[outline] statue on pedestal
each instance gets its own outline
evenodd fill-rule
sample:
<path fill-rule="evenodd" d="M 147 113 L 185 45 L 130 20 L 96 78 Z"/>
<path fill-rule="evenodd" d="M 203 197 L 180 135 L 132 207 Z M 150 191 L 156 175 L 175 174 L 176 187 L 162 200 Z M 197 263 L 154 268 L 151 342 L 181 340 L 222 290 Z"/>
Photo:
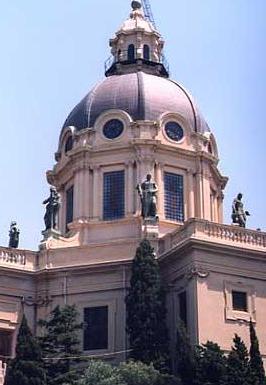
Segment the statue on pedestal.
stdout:
<path fill-rule="evenodd" d="M 157 199 L 156 195 L 158 191 L 158 188 L 155 182 L 151 180 L 152 178 L 150 174 L 148 174 L 145 181 L 141 182 L 143 183 L 137 185 L 137 190 L 140 197 L 142 209 L 142 215 L 143 219 L 147 219 L 156 220 L 156 222 L 158 218 L 157 215 Z"/>
<path fill-rule="evenodd" d="M 242 200 L 242 193 L 239 193 L 235 199 L 234 200 L 232 206 L 232 215 L 231 215 L 233 223 L 237 224 L 241 227 L 245 228 L 246 226 L 247 215 L 248 216 L 250 216 L 249 212 L 244 210 L 244 206 Z"/>
<path fill-rule="evenodd" d="M 18 248 L 19 242 L 19 237 L 20 231 L 17 226 L 17 223 L 14 221 L 12 221 L 10 226 L 9 237 L 9 247 L 12 248 Z"/>
<path fill-rule="evenodd" d="M 60 203 L 60 197 L 56 190 L 56 189 L 53 185 L 50 189 L 50 195 L 47 199 L 43 201 L 43 204 L 46 204 L 46 211 L 44 217 L 45 226 L 45 230 L 48 230 L 55 229 L 57 225 L 56 220 L 57 222 L 57 214 L 59 209 Z"/>

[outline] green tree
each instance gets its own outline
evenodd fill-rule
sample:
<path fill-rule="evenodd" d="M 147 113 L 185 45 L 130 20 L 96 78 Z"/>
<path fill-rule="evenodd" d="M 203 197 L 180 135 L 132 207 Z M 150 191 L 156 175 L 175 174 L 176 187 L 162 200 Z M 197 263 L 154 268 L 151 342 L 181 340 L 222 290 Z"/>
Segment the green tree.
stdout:
<path fill-rule="evenodd" d="M 72 384 L 79 376 L 79 372 L 77 364 L 82 360 L 80 358 L 81 354 L 79 347 L 80 342 L 78 337 L 78 333 L 82 327 L 82 324 L 77 323 L 77 312 L 75 306 L 66 305 L 62 309 L 58 306 L 52 311 L 48 319 L 39 321 L 39 324 L 43 330 L 43 334 L 40 339 L 45 365 L 47 380 L 47 385 L 60 385 L 70 383 Z"/>
<path fill-rule="evenodd" d="M 140 362 L 131 361 L 127 363 L 122 363 L 117 367 L 113 367 L 110 365 L 101 361 L 90 361 L 84 374 L 77 383 L 77 385 L 181 385 L 180 381 L 172 376 L 166 374 L 162 374 L 153 367 L 153 365 L 147 365 Z"/>
<path fill-rule="evenodd" d="M 250 379 L 249 364 L 249 356 L 248 351 L 244 343 L 240 337 L 236 333 L 233 342 L 235 343 L 228 356 L 227 361 L 227 385 L 251 385 Z"/>
<path fill-rule="evenodd" d="M 192 348 L 186 329 L 181 319 L 178 324 L 177 330 L 176 349 L 176 355 L 175 359 L 176 363 L 175 364 L 176 368 L 175 372 L 182 381 L 182 385 L 193 385 L 195 378 L 195 355 L 194 348 Z"/>
<path fill-rule="evenodd" d="M 78 381 L 76 385 L 128 385 L 123 382 L 120 376 L 118 371 L 110 365 L 101 361 L 96 361 L 90 360 L 88 366 L 84 373 Z"/>
<path fill-rule="evenodd" d="M 196 356 L 196 372 L 195 385 L 226 385 L 226 359 L 224 355 L 219 346 L 215 343 L 208 341 L 207 343 L 201 346 L 197 347 Z"/>
<path fill-rule="evenodd" d="M 19 330 L 17 339 L 16 352 L 16 357 L 8 363 L 8 367 L 5 381 L 5 385 L 45 385 L 45 374 L 41 354 L 41 350 L 39 345 L 37 339 L 33 337 L 32 333 L 28 326 L 27 321 L 25 316 L 23 315 L 22 321 Z"/>
<path fill-rule="evenodd" d="M 265 377 L 265 373 L 261 356 L 259 348 L 259 342 L 256 333 L 255 329 L 251 320 L 250 321 L 249 325 L 250 337 L 250 360 L 249 364 L 250 372 L 252 379 L 252 385 L 264 385 L 266 384 Z"/>
<path fill-rule="evenodd" d="M 158 262 L 155 257 L 154 251 L 148 240 L 143 240 L 137 250 L 132 266 L 132 273 L 129 291 L 126 298 L 127 320 L 127 332 L 129 336 L 131 353 L 130 357 L 135 360 L 148 364 L 153 363 L 154 367 L 162 371 L 166 370 L 169 365 L 168 340 L 168 333 L 166 325 L 166 316 L 165 297 L 161 282 Z"/>

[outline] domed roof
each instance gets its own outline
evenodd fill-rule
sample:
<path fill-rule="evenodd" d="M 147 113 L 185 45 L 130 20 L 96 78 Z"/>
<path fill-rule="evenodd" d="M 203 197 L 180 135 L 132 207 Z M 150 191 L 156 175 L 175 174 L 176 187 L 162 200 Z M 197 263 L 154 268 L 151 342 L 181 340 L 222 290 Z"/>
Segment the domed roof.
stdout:
<path fill-rule="evenodd" d="M 140 71 L 121 75 L 115 75 L 108 77 L 94 87 L 76 107 L 72 111 L 65 122 L 63 128 L 70 126 L 74 126 L 79 130 L 93 126 L 97 118 L 105 111 L 115 109 L 122 110 L 128 113 L 134 121 L 139 120 L 146 120 L 157 121 L 163 113 L 178 113 L 184 118 L 195 131 L 203 133 L 209 130 L 208 126 L 192 99 L 183 87 L 169 79 Z"/>

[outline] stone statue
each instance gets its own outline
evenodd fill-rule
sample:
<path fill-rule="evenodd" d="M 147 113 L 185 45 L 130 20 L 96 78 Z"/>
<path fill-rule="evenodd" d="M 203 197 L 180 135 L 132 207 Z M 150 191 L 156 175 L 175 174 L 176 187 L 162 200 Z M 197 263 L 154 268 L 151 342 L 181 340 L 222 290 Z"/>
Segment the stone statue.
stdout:
<path fill-rule="evenodd" d="M 57 215 L 59 208 L 60 204 L 59 202 L 60 198 L 54 186 L 53 185 L 50 189 L 50 197 L 43 201 L 43 204 L 46 204 L 46 211 L 44 217 L 45 226 L 45 230 L 54 229 L 55 229 L 57 225 L 56 221 L 57 219 Z"/>
<path fill-rule="evenodd" d="M 232 206 L 232 221 L 237 224 L 241 227 L 245 228 L 246 226 L 247 215 L 248 216 L 250 216 L 249 212 L 244 210 L 244 206 L 242 200 L 242 193 L 241 194 L 240 192 L 234 200 Z"/>
<path fill-rule="evenodd" d="M 17 226 L 17 223 L 14 221 L 12 221 L 10 226 L 9 237 L 9 247 L 12 248 L 18 248 L 19 242 L 19 237 L 20 231 Z"/>
<path fill-rule="evenodd" d="M 143 219 L 148 219 L 146 218 L 154 219 L 158 220 L 157 213 L 157 199 L 156 194 L 158 190 L 157 184 L 150 179 L 152 178 L 150 174 L 148 174 L 145 181 L 143 181 L 140 186 L 140 184 L 137 185 L 137 190 L 140 197 L 142 208 L 142 215 Z"/>

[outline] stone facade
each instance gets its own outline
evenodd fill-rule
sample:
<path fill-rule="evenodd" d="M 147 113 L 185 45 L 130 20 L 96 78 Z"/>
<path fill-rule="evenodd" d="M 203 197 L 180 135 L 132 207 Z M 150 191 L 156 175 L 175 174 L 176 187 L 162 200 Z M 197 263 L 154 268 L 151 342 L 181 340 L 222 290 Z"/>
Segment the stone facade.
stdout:
<path fill-rule="evenodd" d="M 80 335 L 84 354 L 100 355 L 113 361 L 125 360 L 128 344 L 125 331 L 125 294 L 129 284 L 131 263 L 137 246 L 143 237 L 148 237 L 155 248 L 167 290 L 168 325 L 170 330 L 172 350 L 174 351 L 176 325 L 179 316 L 186 321 L 193 343 L 203 343 L 209 340 L 217 341 L 226 352 L 230 349 L 234 333 L 238 333 L 248 344 L 248 322 L 250 318 L 255 323 L 263 357 L 266 358 L 266 332 L 264 327 L 266 314 L 266 233 L 223 224 L 223 190 L 228 179 L 219 173 L 217 144 L 214 137 L 192 98 L 183 87 L 168 78 L 168 72 L 162 60 L 163 41 L 160 35 L 144 17 L 141 9 L 135 9 L 110 42 L 113 58 L 106 70 L 106 79 L 94 88 L 69 115 L 60 134 L 58 150 L 55 155 L 56 163 L 53 169 L 47 172 L 48 182 L 56 187 L 61 199 L 57 229 L 43 232 L 44 237 L 37 252 L 0 247 L 0 358 L 14 355 L 17 331 L 24 311 L 33 331 L 37 332 L 36 320 L 46 318 L 55 305 L 76 304 L 83 322 L 87 308 L 108 312 L 106 340 L 101 347 L 88 348 L 84 334 Z M 144 180 L 149 173 L 158 187 L 157 201 L 158 223 L 147 223 L 141 217 L 141 206 L 136 186 Z"/>

